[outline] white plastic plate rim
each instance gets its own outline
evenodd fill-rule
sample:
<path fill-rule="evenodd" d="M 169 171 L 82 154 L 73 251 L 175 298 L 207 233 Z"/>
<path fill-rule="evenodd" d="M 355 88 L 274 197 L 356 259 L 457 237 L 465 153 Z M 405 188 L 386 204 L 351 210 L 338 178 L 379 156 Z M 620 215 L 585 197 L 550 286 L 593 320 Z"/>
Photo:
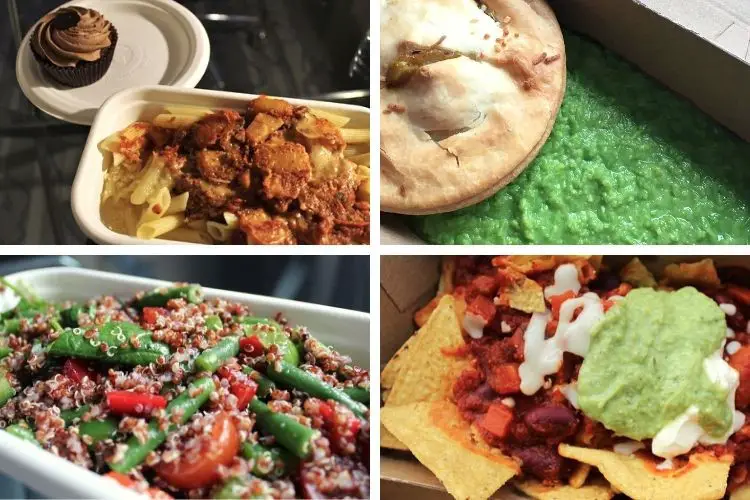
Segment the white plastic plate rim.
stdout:
<path fill-rule="evenodd" d="M 17 479 L 50 498 L 143 499 L 144 497 L 106 478 L 6 433 L 0 431 L 0 471 Z M 281 311 L 292 322 L 308 326 L 314 335 L 343 353 L 351 355 L 355 362 L 364 367 L 369 366 L 369 314 L 365 313 L 295 301 L 209 288 L 204 288 L 206 296 L 221 298 L 246 304 L 252 307 L 254 312 L 261 315 L 271 315 Z M 6 276 L 12 283 L 22 281 L 42 297 L 54 300 L 82 300 L 107 294 L 123 297 L 129 297 L 137 292 L 171 285 L 168 281 L 159 280 L 78 268 L 53 267 L 25 271 Z"/>
<path fill-rule="evenodd" d="M 65 94 L 66 89 L 59 89 L 47 81 L 40 68 L 35 67 L 36 63 L 29 47 L 35 23 L 26 34 L 20 43 L 16 58 L 16 77 L 23 93 L 34 106 L 53 117 L 72 123 L 90 125 L 95 114 L 66 105 Z M 153 8 L 158 8 L 173 15 L 190 40 L 191 58 L 180 70 L 170 85 L 181 87 L 195 87 L 203 76 L 207 68 L 210 57 L 210 42 L 205 28 L 198 18 L 188 9 L 174 0 L 118 0 L 122 3 L 131 3 L 135 6 L 140 5 L 147 5 Z M 105 0 L 73 0 L 56 7 L 53 11 L 69 5 L 79 5 L 91 8 L 98 8 Z M 121 38 L 127 26 L 121 27 L 119 31 Z M 170 54 L 164 54 L 167 58 Z"/>
<path fill-rule="evenodd" d="M 197 244 L 162 239 L 144 240 L 112 231 L 102 223 L 100 212 L 100 197 L 103 184 L 103 156 L 97 146 L 101 140 L 139 119 L 152 119 L 165 105 L 179 105 L 244 110 L 248 102 L 260 95 L 198 89 L 175 88 L 159 85 L 136 87 L 122 91 L 109 98 L 98 111 L 91 128 L 85 145 L 72 188 L 71 201 L 74 217 L 81 230 L 90 238 L 100 244 L 164 244 L 193 245 Z M 304 99 L 277 97 L 298 105 L 304 105 L 342 114 L 352 118 L 351 127 L 369 128 L 370 109 L 359 106 Z"/>

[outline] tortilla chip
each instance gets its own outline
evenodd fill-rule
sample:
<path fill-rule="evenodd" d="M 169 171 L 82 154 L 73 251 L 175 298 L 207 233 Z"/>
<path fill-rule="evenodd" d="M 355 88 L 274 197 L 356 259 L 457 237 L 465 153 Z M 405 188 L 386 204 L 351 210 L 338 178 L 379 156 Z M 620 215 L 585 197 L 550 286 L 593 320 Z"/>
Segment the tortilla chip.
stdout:
<path fill-rule="evenodd" d="M 582 487 L 585 483 L 589 475 L 591 469 L 590 465 L 582 463 L 578 463 L 575 470 L 574 470 L 569 479 L 569 485 L 574 488 L 578 488 Z"/>
<path fill-rule="evenodd" d="M 405 444 L 418 460 L 436 475 L 448 492 L 457 499 L 486 499 L 501 487 L 518 472 L 518 466 L 509 458 L 485 452 L 472 444 L 468 437 L 468 424 L 462 420 L 454 405 L 448 401 L 435 401 L 414 403 L 401 406 L 386 406 L 381 411 L 381 420 L 396 437 Z M 436 415 L 439 415 L 440 423 L 436 422 Z M 456 436 L 465 436 L 462 441 Z M 445 422 L 449 422 L 448 429 Z"/>
<path fill-rule="evenodd" d="M 709 288 L 715 288 L 721 285 L 721 283 L 716 268 L 712 259 L 704 259 L 698 262 L 673 264 L 666 266 L 663 272 L 664 280 L 668 284 L 678 286 L 693 286 Z"/>
<path fill-rule="evenodd" d="M 399 450 L 406 451 L 410 450 L 394 436 L 381 422 L 380 427 L 380 446 L 384 448 L 394 449 Z"/>
<path fill-rule="evenodd" d="M 439 294 L 424 306 L 416 311 L 414 315 L 414 321 L 419 328 L 425 325 L 436 308 L 440 300 L 444 294 Z"/>
<path fill-rule="evenodd" d="M 518 310 L 528 313 L 540 312 L 544 312 L 546 308 L 543 289 L 540 284 L 533 280 L 527 278 L 507 292 L 509 297 L 509 303 L 512 308 Z"/>
<path fill-rule="evenodd" d="M 436 309 L 427 322 L 417 333 L 416 341 L 409 348 L 409 354 L 402 363 L 385 405 L 404 405 L 422 401 L 447 398 L 455 379 L 467 365 L 468 360 L 454 356 L 445 355 L 444 350 L 465 345 L 463 339 L 455 305 L 457 301 L 451 296 L 447 295 L 442 297 Z"/>
<path fill-rule="evenodd" d="M 524 274 L 528 274 L 537 273 L 554 269 L 560 265 L 566 263 L 588 262 L 597 272 L 601 266 L 602 256 L 568 256 L 560 255 L 556 256 L 552 255 L 542 256 L 528 256 L 514 255 L 508 256 L 496 257 L 492 259 L 493 266 L 500 267 L 508 267 L 513 268 Z"/>
<path fill-rule="evenodd" d="M 381 387 L 384 395 L 392 389 L 399 372 L 406 361 L 408 351 L 412 345 L 416 342 L 417 335 L 416 333 L 407 339 L 407 340 L 398 350 L 388 362 L 381 372 Z M 384 401 L 388 399 L 384 396 Z"/>
<path fill-rule="evenodd" d="M 536 481 L 527 480 L 514 482 L 514 486 L 529 497 L 540 500 L 607 500 L 611 499 L 614 493 L 605 482 L 601 481 L 588 485 L 577 488 L 568 485 L 554 486 L 546 486 Z"/>
<path fill-rule="evenodd" d="M 717 458 L 710 454 L 692 454 L 688 466 L 674 471 L 656 471 L 651 464 L 639 457 L 623 455 L 607 450 L 584 448 L 561 444 L 558 449 L 559 454 L 564 457 L 574 459 L 597 467 L 601 473 L 616 489 L 633 498 L 642 498 L 652 500 L 670 500 L 676 498 L 688 498 L 692 500 L 717 499 L 723 496 L 727 487 L 727 478 L 732 461 L 731 457 Z"/>
<path fill-rule="evenodd" d="M 442 258 L 441 267 L 441 273 L 439 281 L 438 290 L 438 294 L 449 294 L 453 292 L 454 288 L 454 277 L 456 265 L 456 257 L 451 256 L 447 256 Z"/>
<path fill-rule="evenodd" d="M 744 485 L 739 488 L 733 492 L 732 492 L 730 496 L 730 500 L 750 500 L 750 485 Z"/>
<path fill-rule="evenodd" d="M 639 259 L 635 256 L 620 272 L 620 276 L 622 280 L 636 287 L 655 287 L 657 283 L 653 275 Z"/>

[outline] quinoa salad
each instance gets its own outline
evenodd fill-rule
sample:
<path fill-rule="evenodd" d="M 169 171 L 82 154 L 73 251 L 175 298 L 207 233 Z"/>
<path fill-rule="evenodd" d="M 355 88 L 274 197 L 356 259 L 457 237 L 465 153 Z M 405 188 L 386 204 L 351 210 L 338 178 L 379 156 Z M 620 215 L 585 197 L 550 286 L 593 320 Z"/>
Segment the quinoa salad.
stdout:
<path fill-rule="evenodd" d="M 369 498 L 369 371 L 354 365 L 351 358 L 316 340 L 304 326 L 293 326 L 279 313 L 274 318 L 256 317 L 247 306 L 220 299 L 204 299 L 201 286 L 180 283 L 124 299 L 105 295 L 82 303 L 46 301 L 21 284 L 0 278 L 0 290 L 15 294 L 20 301 L 0 317 L 0 429 L 152 498 Z"/>

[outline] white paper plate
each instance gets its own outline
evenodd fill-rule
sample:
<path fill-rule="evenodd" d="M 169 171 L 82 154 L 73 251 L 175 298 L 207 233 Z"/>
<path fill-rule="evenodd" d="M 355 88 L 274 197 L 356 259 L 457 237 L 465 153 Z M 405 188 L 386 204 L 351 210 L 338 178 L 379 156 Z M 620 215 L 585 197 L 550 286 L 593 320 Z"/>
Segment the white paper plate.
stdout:
<path fill-rule="evenodd" d="M 206 70 L 210 56 L 210 49 L 208 36 L 202 24 L 189 10 L 173 0 L 74 0 L 63 5 L 79 5 L 94 9 L 103 14 L 117 29 L 119 38 L 111 66 L 102 79 L 89 86 L 73 89 L 59 85 L 47 77 L 33 56 L 29 43 L 33 28 L 26 34 L 20 46 L 16 61 L 16 76 L 23 93 L 38 108 L 50 115 L 69 122 L 90 125 L 103 102 L 112 95 L 129 87 L 157 84 L 191 88 L 199 82 Z"/>
<path fill-rule="evenodd" d="M 180 105 L 233 109 L 243 113 L 249 101 L 258 95 L 198 89 L 180 89 L 162 86 L 146 86 L 126 90 L 114 95 L 102 106 L 93 123 L 78 167 L 72 189 L 71 202 L 74 217 L 81 230 L 94 241 L 101 244 L 152 244 L 195 245 L 190 243 L 162 239 L 144 240 L 115 232 L 107 228 L 101 219 L 100 201 L 104 178 L 103 165 L 104 157 L 97 147 L 98 143 L 114 132 L 121 130 L 137 120 L 152 120 L 166 105 Z M 369 128 L 370 109 L 359 106 L 292 98 L 280 97 L 291 103 L 321 109 L 351 117 L 350 126 L 354 128 Z"/>
<path fill-rule="evenodd" d="M 146 498 L 133 491 L 120 486 L 115 482 L 28 443 L 20 440 L 4 432 L 0 432 L 0 471 L 20 481 L 50 498 L 79 498 L 137 500 Z M 354 362 L 365 368 L 369 367 L 369 333 L 370 315 L 365 313 L 294 301 L 208 288 L 204 288 L 207 297 L 215 297 L 246 304 L 258 315 L 273 315 L 282 311 L 290 323 L 306 325 L 315 336 L 353 358 Z M 20 281 L 28 285 L 40 296 L 49 300 L 83 300 L 106 294 L 123 297 L 131 296 L 140 291 L 169 285 L 168 282 L 119 274 L 75 268 L 47 268 L 20 272 L 5 277 L 13 283 Z"/>

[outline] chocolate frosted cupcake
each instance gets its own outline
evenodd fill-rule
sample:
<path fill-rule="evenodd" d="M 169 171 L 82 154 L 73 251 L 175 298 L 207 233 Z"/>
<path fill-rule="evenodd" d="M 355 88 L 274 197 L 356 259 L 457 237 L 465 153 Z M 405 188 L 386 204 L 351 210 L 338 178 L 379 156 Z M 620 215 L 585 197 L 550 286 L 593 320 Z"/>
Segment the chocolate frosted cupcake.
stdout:
<path fill-rule="evenodd" d="M 92 84 L 104 76 L 111 63 L 118 37 L 117 32 L 113 25 L 98 12 L 94 10 L 76 6 L 71 6 L 59 9 L 43 17 L 36 26 L 31 39 L 31 47 L 35 58 L 50 77 L 61 84 L 72 87 L 80 87 Z"/>

